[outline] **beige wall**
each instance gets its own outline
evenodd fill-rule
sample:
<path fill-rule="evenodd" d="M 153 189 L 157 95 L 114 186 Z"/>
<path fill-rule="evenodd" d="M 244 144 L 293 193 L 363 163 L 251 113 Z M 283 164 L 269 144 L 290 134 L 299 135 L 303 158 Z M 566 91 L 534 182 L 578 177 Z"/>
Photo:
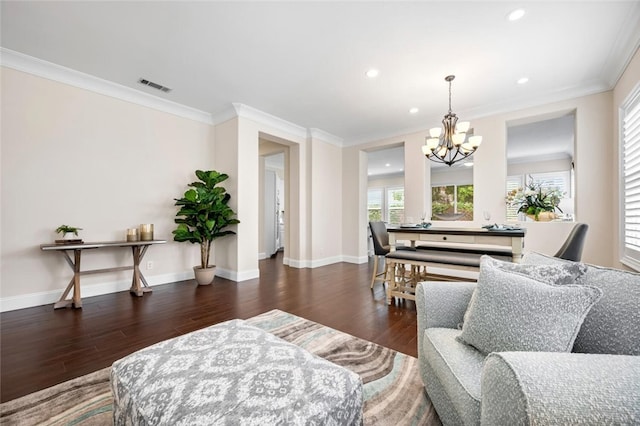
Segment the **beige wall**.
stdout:
<path fill-rule="evenodd" d="M 152 247 L 144 260 L 153 260 L 154 268 L 144 272 L 151 285 L 191 278 L 191 267 L 198 263 L 199 247 L 171 242 L 176 210 L 173 199 L 180 196 L 194 177 L 194 169 L 216 168 L 232 176 L 225 185 L 232 195 L 231 203 L 242 223 L 237 228 L 238 236 L 216 241 L 213 260 L 225 276 L 239 281 L 258 275 L 259 229 L 259 138 L 287 145 L 286 228 L 285 263 L 295 267 L 311 267 L 341 260 L 358 263 L 367 261 L 367 162 L 365 150 L 401 144 L 405 146 L 405 191 L 407 216 L 419 217 L 430 207 L 430 164 L 419 152 L 427 131 L 405 134 L 352 147 L 339 148 L 318 137 L 297 135 L 241 116 L 214 126 L 2 67 L 1 84 L 1 230 L 0 308 L 4 310 L 49 303 L 59 297 L 71 274 L 61 255 L 40 252 L 38 245 L 55 240 L 54 229 L 62 223 L 83 227 L 82 237 L 87 241 L 123 239 L 124 229 L 143 223 L 155 223 L 156 237 L 169 240 L 167 245 Z M 485 138 L 475 157 L 473 170 L 476 196 L 475 222 L 452 222 L 450 226 L 482 225 L 482 211 L 489 210 L 497 223 L 505 221 L 504 188 L 506 173 L 506 124 L 512 120 L 576 110 L 576 219 L 591 225 L 583 260 L 604 265 L 622 266 L 618 263 L 618 145 L 617 108 L 637 83 L 640 72 L 640 56 L 637 52 L 613 91 L 537 107 L 471 120 L 476 131 Z M 572 223 L 527 223 L 526 249 L 554 253 L 570 231 Z M 83 296 L 127 289 L 130 281 L 129 272 L 83 276 Z M 83 270 L 131 263 L 126 250 L 104 250 L 88 253 L 83 259 Z"/>
<path fill-rule="evenodd" d="M 310 246 L 312 266 L 318 266 L 337 262 L 342 260 L 342 239 L 335 236 L 342 236 L 342 217 L 343 213 L 342 202 L 342 152 L 341 148 L 318 139 L 313 139 L 310 144 L 311 148 L 311 190 L 309 194 L 311 198 L 310 221 L 312 246 Z"/>
<path fill-rule="evenodd" d="M 191 278 L 192 266 L 198 263 L 199 251 L 196 246 L 171 242 L 176 210 L 173 199 L 182 195 L 188 183 L 195 180 L 194 170 L 212 168 L 214 137 L 211 126 L 3 67 L 1 78 L 2 102 L 1 106 L 2 216 L 1 276 L 0 295 L 3 309 L 22 304 L 35 305 L 57 300 L 72 274 L 61 255 L 40 250 L 38 245 L 56 240 L 55 228 L 62 224 L 82 227 L 81 237 L 86 241 L 123 240 L 126 228 L 154 222 L 156 238 L 168 239 L 167 245 L 150 247 L 144 261 L 154 261 L 154 269 L 143 271 L 151 285 Z M 130 272 L 90 275 L 82 278 L 84 296 L 125 289 L 130 285 Z M 83 270 L 131 264 L 130 250 L 114 249 L 85 253 L 82 259 Z"/>

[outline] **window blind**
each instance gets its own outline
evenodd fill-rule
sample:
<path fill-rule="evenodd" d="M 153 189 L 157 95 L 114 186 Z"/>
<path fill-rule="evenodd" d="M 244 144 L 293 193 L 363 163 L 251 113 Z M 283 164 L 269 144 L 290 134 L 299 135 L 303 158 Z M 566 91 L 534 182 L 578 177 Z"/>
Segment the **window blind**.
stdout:
<path fill-rule="evenodd" d="M 507 176 L 506 188 L 508 194 L 511 190 L 517 190 L 523 187 L 523 175 L 517 175 L 515 176 Z M 518 206 L 511 206 L 507 205 L 507 218 L 506 216 L 507 221 L 518 221 Z"/>
<path fill-rule="evenodd" d="M 623 257 L 622 262 L 636 269 L 640 266 L 640 86 L 635 88 L 631 95 L 622 107 L 620 116 L 621 120 L 622 176 L 622 207 L 623 215 L 622 221 Z"/>

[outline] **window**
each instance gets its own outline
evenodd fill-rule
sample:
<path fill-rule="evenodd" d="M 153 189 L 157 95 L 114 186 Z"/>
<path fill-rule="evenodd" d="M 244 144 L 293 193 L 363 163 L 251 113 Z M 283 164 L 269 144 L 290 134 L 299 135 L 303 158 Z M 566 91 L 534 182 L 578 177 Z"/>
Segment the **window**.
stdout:
<path fill-rule="evenodd" d="M 473 185 L 446 185 L 442 186 L 432 186 L 432 220 L 473 220 Z"/>
<path fill-rule="evenodd" d="M 620 126 L 621 164 L 620 168 L 621 174 L 621 227 L 622 257 L 621 262 L 635 269 L 640 271 L 640 86 L 637 86 L 631 93 L 620 109 Z"/>
<path fill-rule="evenodd" d="M 399 224 L 404 222 L 404 187 L 388 187 L 386 188 L 370 188 L 368 191 L 368 201 L 367 199 L 369 221 L 383 221 L 395 224 Z"/>
<path fill-rule="evenodd" d="M 368 189 L 368 215 L 369 221 L 381 221 L 383 216 L 383 190 L 379 188 L 374 189 Z"/>
<path fill-rule="evenodd" d="M 527 175 L 507 176 L 507 192 L 521 188 L 533 181 L 534 184 L 539 185 L 543 189 L 559 189 L 564 195 L 562 200 L 571 200 L 573 195 L 572 186 L 572 173 L 568 170 L 563 171 L 538 173 L 532 173 Z M 518 217 L 517 207 L 507 206 L 507 221 L 513 221 L 526 220 Z M 574 202 L 571 201 L 565 204 L 561 201 L 560 208 L 564 214 L 572 216 L 573 210 L 569 211 Z"/>
<path fill-rule="evenodd" d="M 400 224 L 404 222 L 404 188 L 387 188 L 388 223 Z"/>

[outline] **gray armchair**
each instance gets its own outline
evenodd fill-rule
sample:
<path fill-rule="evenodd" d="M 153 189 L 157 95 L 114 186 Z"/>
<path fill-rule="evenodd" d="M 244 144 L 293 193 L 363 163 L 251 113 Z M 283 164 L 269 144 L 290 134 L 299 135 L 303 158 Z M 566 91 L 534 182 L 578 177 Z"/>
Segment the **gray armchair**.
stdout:
<path fill-rule="evenodd" d="M 458 329 L 477 283 L 459 282 L 419 282 L 416 291 L 418 334 L 418 356 L 422 378 L 427 391 L 444 425 L 617 424 L 640 424 L 640 289 L 640 275 L 611 269 L 588 266 L 581 283 L 599 287 L 604 295 L 589 312 L 575 340 L 573 352 L 499 352 L 486 355 L 455 339 L 463 332 Z M 566 261 L 535 254 L 529 257 L 531 263 L 548 264 Z"/>

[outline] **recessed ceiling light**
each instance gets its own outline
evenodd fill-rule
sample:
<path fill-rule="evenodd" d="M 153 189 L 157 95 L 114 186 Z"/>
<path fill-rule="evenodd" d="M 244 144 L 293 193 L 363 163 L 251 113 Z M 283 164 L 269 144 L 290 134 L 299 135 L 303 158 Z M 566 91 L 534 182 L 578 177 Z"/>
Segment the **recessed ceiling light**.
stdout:
<path fill-rule="evenodd" d="M 409 113 L 414 114 L 418 113 L 419 111 L 420 110 L 416 107 L 414 107 L 409 110 Z"/>
<path fill-rule="evenodd" d="M 463 166 L 468 167 L 472 167 L 474 165 L 473 162 L 468 162 L 463 164 L 465 165 Z"/>
<path fill-rule="evenodd" d="M 365 75 L 370 78 L 374 78 L 378 76 L 379 74 L 379 70 L 373 68 L 366 71 Z"/>
<path fill-rule="evenodd" d="M 390 163 L 386 163 L 385 165 L 386 167 L 390 167 L 391 166 Z"/>
<path fill-rule="evenodd" d="M 529 80 L 529 78 L 525 77 L 523 77 L 517 80 L 517 84 L 521 85 L 526 84 Z"/>
<path fill-rule="evenodd" d="M 514 10 L 508 14 L 507 19 L 510 21 L 516 21 L 520 19 L 524 16 L 525 12 L 525 10 L 523 9 L 517 9 L 515 10 Z"/>

